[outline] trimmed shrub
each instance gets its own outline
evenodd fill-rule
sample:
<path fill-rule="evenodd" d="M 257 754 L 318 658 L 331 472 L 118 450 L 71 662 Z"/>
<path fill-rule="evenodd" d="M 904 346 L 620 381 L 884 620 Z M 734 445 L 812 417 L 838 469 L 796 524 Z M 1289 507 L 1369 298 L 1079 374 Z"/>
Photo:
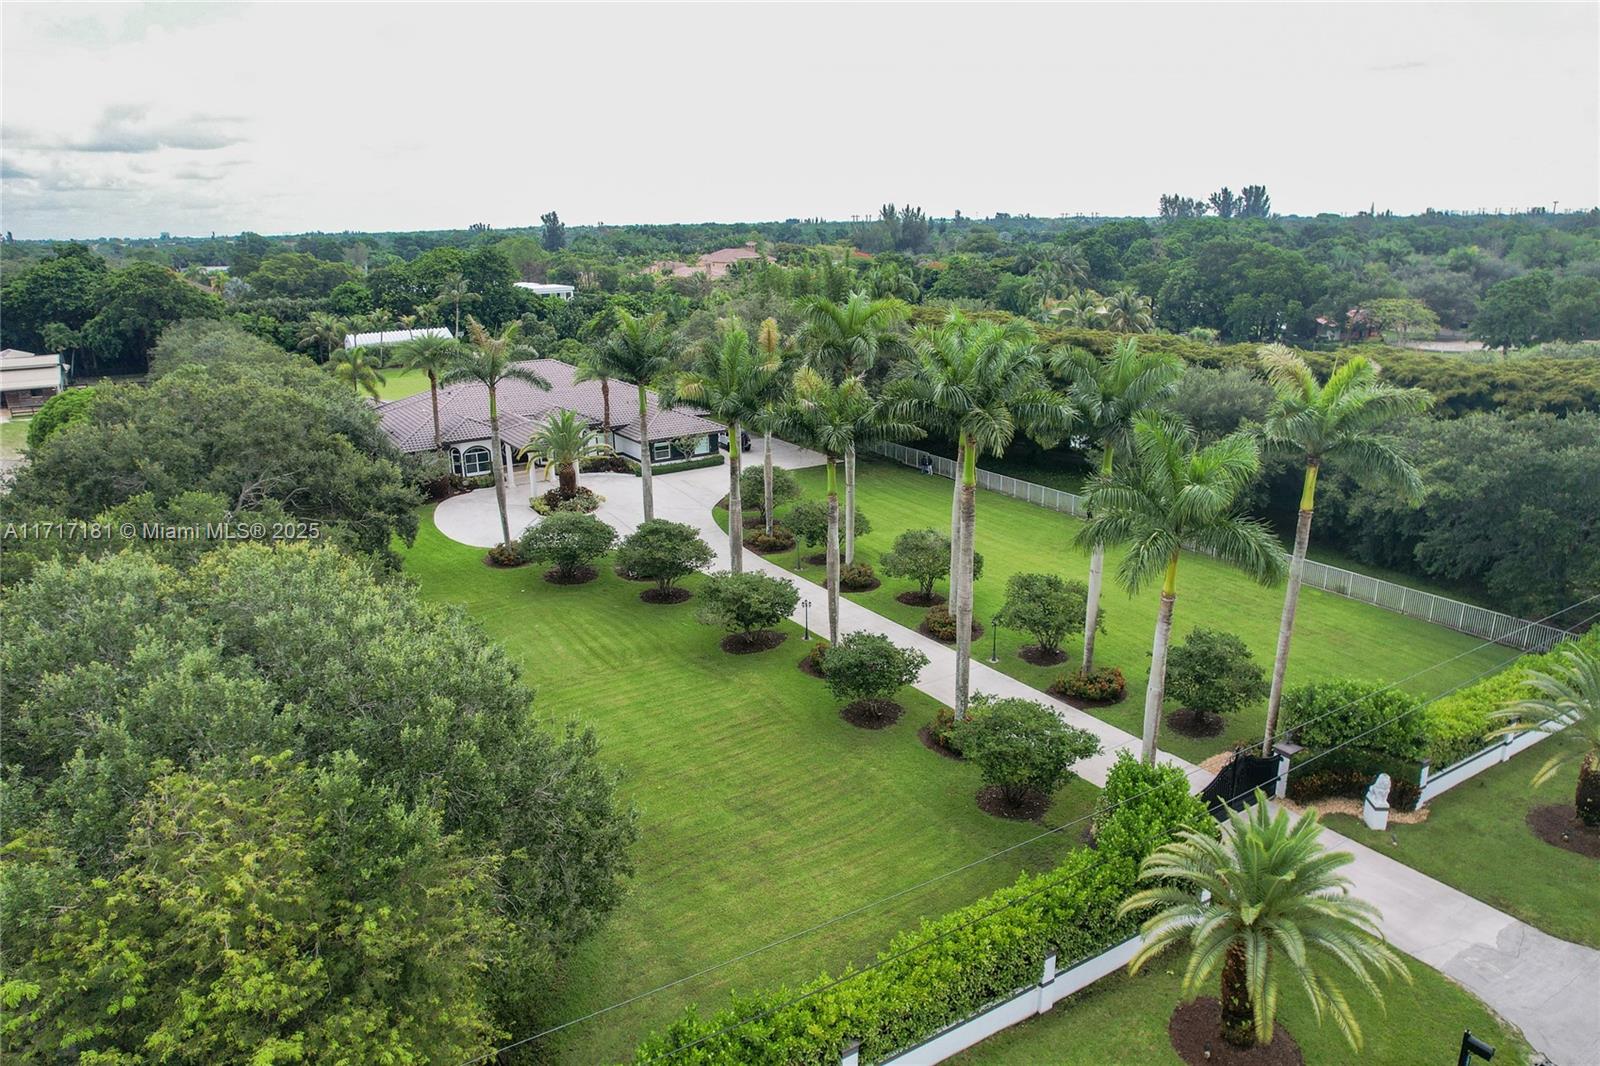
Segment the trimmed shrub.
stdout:
<path fill-rule="evenodd" d="M 762 519 L 766 517 L 764 513 L 765 492 L 764 485 L 764 467 L 759 461 L 742 468 L 740 479 L 741 494 L 745 508 L 762 512 Z M 773 474 L 774 511 L 800 498 L 802 494 L 799 482 L 791 470 L 774 466 Z"/>
<path fill-rule="evenodd" d="M 1065 580 L 1055 574 L 1033 573 L 1016 573 L 1007 580 L 1005 603 L 996 618 L 1000 625 L 1029 633 L 1042 653 L 1059 653 L 1062 640 L 1068 635 L 1082 630 L 1087 606 L 1087 587 L 1083 582 Z"/>
<path fill-rule="evenodd" d="M 1292 759 L 1286 787 L 1287 797 L 1299 804 L 1329 797 L 1362 800 L 1380 772 L 1391 776 L 1390 804 L 1395 810 L 1409 811 L 1415 809 L 1420 796 L 1418 785 L 1420 765 L 1415 762 L 1395 758 L 1380 751 L 1357 747 L 1351 747 L 1322 752 L 1301 752 Z"/>
<path fill-rule="evenodd" d="M 574 577 L 596 559 L 610 551 L 616 541 L 616 533 L 610 526 L 590 515 L 565 513 L 556 513 L 523 531 L 520 543 L 523 556 L 526 560 L 552 563 L 556 573 L 564 578 Z"/>
<path fill-rule="evenodd" d="M 746 546 L 760 554 L 772 554 L 792 550 L 796 543 L 794 534 L 781 526 L 774 525 L 771 535 L 759 528 L 745 533 L 744 542 Z"/>
<path fill-rule="evenodd" d="M 718 626 L 732 633 L 747 633 L 777 625 L 789 616 L 799 601 L 799 591 L 792 581 L 754 572 L 737 574 L 723 571 L 709 575 L 700 594 L 701 607 L 697 617 L 704 624 Z"/>
<path fill-rule="evenodd" d="M 514 567 L 522 565 L 528 561 L 520 544 L 514 544 L 502 543 L 489 549 L 486 555 L 487 561 L 496 567 Z"/>
<path fill-rule="evenodd" d="M 892 550 L 880 556 L 880 566 L 886 576 L 912 580 L 918 584 L 918 590 L 925 601 L 932 596 L 934 583 L 949 576 L 950 536 L 931 529 L 905 531 L 896 537 Z M 983 561 L 982 554 L 974 551 L 974 581 L 982 577 Z"/>
<path fill-rule="evenodd" d="M 827 652 L 826 681 L 835 697 L 846 702 L 864 700 L 892 700 L 902 687 L 914 683 L 921 670 L 930 660 L 919 650 L 900 648 L 883 636 L 863 631 L 847 634 Z"/>
<path fill-rule="evenodd" d="M 825 500 L 804 500 L 791 507 L 784 517 L 784 525 L 789 529 L 809 547 L 825 546 L 827 535 L 827 504 Z M 856 531 L 858 538 L 871 532 L 871 523 L 858 506 L 856 513 Z M 842 545 L 846 521 L 846 509 L 840 500 L 838 518 L 839 536 Z"/>
<path fill-rule="evenodd" d="M 1097 802 L 1091 825 L 1096 848 L 1104 853 L 1124 855 L 1139 863 L 1158 847 L 1167 842 L 1178 829 L 1190 829 L 1216 835 L 1219 826 L 1209 813 L 1205 802 L 1191 792 L 1189 780 L 1182 770 L 1172 766 L 1148 766 L 1124 750 L 1118 755 Z"/>
<path fill-rule="evenodd" d="M 1126 805 L 1109 816 L 1096 850 L 1074 850 L 1053 870 L 1021 877 L 1012 885 L 898 935 L 881 950 L 877 967 L 841 983 L 825 973 L 797 989 L 780 987 L 733 997 L 727 1008 L 703 1017 L 694 1008 L 640 1045 L 635 1062 L 655 1061 L 673 1052 L 674 1063 L 762 1066 L 836 1062 L 842 1045 L 859 1039 L 862 1061 L 879 1061 L 1037 982 L 1041 959 L 1055 952 L 1061 971 L 1130 937 L 1137 929 L 1136 917 L 1119 918 L 1116 910 L 1133 889 L 1138 862 L 1182 827 L 1216 832 L 1203 806 L 1187 803 L 1188 785 L 1179 770 L 1139 771 L 1177 777 L 1152 793 L 1144 783 L 1129 780 Z"/>
<path fill-rule="evenodd" d="M 1421 701 L 1417 697 L 1377 682 L 1348 679 L 1313 682 L 1296 686 L 1285 691 L 1280 720 L 1281 731 L 1309 749 L 1324 749 L 1352 743 L 1400 759 L 1416 760 L 1423 757 L 1427 746 Z"/>
<path fill-rule="evenodd" d="M 622 456 L 614 454 L 587 457 L 580 461 L 579 468 L 581 473 L 629 473 L 633 471 L 628 460 Z"/>
<path fill-rule="evenodd" d="M 1093 702 L 1117 702 L 1126 695 L 1126 680 L 1120 668 L 1097 667 L 1086 673 L 1081 669 L 1061 676 L 1049 689 L 1050 693 L 1060 698 L 1067 698 Z"/>
<path fill-rule="evenodd" d="M 1488 734 L 1505 723 L 1494 719 L 1495 713 L 1508 705 L 1535 694 L 1527 682 L 1528 666 L 1542 662 L 1545 656 L 1527 656 L 1501 672 L 1435 700 L 1423 709 L 1419 729 L 1424 738 L 1421 756 L 1428 758 L 1436 771 L 1475 753 L 1489 743 Z"/>
<path fill-rule="evenodd" d="M 700 468 L 723 465 L 726 457 L 719 453 L 714 455 L 706 456 L 695 459 L 671 463 L 657 464 L 652 464 L 652 475 L 668 474 L 675 472 Z M 642 477 L 642 470 L 635 464 L 630 462 L 629 465 L 635 475 Z"/>
<path fill-rule="evenodd" d="M 1230 633 L 1201 628 L 1191 631 L 1183 643 L 1172 650 L 1167 669 L 1167 694 L 1195 712 L 1220 715 L 1232 713 L 1247 704 L 1265 698 L 1269 691 L 1266 675 L 1242 640 Z"/>
<path fill-rule="evenodd" d="M 992 698 L 978 715 L 972 715 L 954 727 L 957 749 L 979 766 L 984 784 L 997 787 L 1008 804 L 1017 804 L 1032 792 L 1051 795 L 1070 778 L 1073 763 L 1101 752 L 1100 740 L 1089 732 L 1066 725 L 1058 715 L 1039 702 L 1020 698 Z"/>
<path fill-rule="evenodd" d="M 586 514 L 595 511 L 604 499 L 581 485 L 572 496 L 564 494 L 558 489 L 552 489 L 542 495 L 530 499 L 530 505 L 534 511 L 542 516 L 546 516 L 557 513 L 575 513 Z"/>
<path fill-rule="evenodd" d="M 855 563 L 842 566 L 840 570 L 840 586 L 846 591 L 866 591 L 877 587 L 878 581 L 871 566 L 865 563 Z"/>
<path fill-rule="evenodd" d="M 710 565 L 714 558 L 713 551 L 690 525 L 658 519 L 643 523 L 618 546 L 616 553 L 617 566 L 636 580 L 654 580 L 660 592 L 672 590 L 675 582 Z"/>
<path fill-rule="evenodd" d="M 825 677 L 824 662 L 829 649 L 829 643 L 825 638 L 813 637 L 814 642 L 810 650 L 804 658 L 803 662 L 812 672 Z"/>

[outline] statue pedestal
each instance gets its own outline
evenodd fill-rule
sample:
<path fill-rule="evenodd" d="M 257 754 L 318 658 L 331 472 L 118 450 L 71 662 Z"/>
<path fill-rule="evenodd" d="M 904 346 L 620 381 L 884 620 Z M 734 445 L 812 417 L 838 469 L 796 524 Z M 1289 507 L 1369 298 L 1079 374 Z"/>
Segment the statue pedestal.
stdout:
<path fill-rule="evenodd" d="M 1369 830 L 1386 830 L 1389 814 L 1389 794 L 1391 786 L 1391 780 L 1388 774 L 1379 774 L 1373 784 L 1366 792 L 1363 805 L 1363 822 Z"/>

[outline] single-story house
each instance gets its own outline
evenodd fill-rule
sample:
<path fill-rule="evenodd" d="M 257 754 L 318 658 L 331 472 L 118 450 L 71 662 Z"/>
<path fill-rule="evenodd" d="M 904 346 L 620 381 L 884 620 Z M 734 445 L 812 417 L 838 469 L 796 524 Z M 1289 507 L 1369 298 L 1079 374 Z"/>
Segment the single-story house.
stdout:
<path fill-rule="evenodd" d="M 50 398 L 65 389 L 65 368 L 60 354 L 38 354 L 16 349 L 4 349 L 0 354 L 0 406 L 13 415 L 31 415 Z"/>
<path fill-rule="evenodd" d="M 604 419 L 604 405 L 600 381 L 576 381 L 576 367 L 553 359 L 535 359 L 516 364 L 531 370 L 552 384 L 548 392 L 516 380 L 506 380 L 496 388 L 505 465 L 510 466 L 553 412 L 571 409 L 600 433 Z M 663 408 L 654 390 L 646 391 L 650 439 L 641 442 L 636 390 L 625 382 L 611 382 L 611 435 L 603 441 L 618 453 L 637 460 L 646 446 L 654 463 L 674 462 L 712 453 L 726 428 L 685 407 Z M 439 419 L 441 439 L 455 473 L 469 477 L 492 474 L 487 388 L 477 382 L 450 384 L 439 389 Z M 408 397 L 376 404 L 381 426 L 402 452 L 412 453 L 431 451 L 434 445 L 433 415 L 429 390 Z"/>
<path fill-rule="evenodd" d="M 351 349 L 369 347 L 389 347 L 398 345 L 423 336 L 438 336 L 448 339 L 454 336 L 446 326 L 427 328 L 393 330 L 347 334 L 344 339 L 344 349 Z"/>
<path fill-rule="evenodd" d="M 542 296 L 554 296 L 563 300 L 573 300 L 575 293 L 575 287 L 571 285 L 551 283 L 517 282 L 514 287 Z"/>
<path fill-rule="evenodd" d="M 702 272 L 711 280 L 723 279 L 735 263 L 766 258 L 757 250 L 756 242 L 747 242 L 742 246 L 719 249 L 702 255 L 692 264 L 674 260 L 653 261 L 646 269 L 649 274 L 686 278 Z"/>

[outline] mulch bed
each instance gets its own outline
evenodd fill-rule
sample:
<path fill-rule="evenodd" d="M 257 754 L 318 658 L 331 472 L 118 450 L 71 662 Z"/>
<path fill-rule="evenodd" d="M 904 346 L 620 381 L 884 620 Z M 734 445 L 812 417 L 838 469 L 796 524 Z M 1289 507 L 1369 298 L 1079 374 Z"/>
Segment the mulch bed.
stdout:
<path fill-rule="evenodd" d="M 938 741 L 933 734 L 930 726 L 925 725 L 918 730 L 919 741 L 929 750 L 946 758 L 956 761 L 965 761 L 965 757 L 959 753 L 947 747 Z"/>
<path fill-rule="evenodd" d="M 808 565 L 826 565 L 827 559 L 826 552 L 816 553 L 802 557 L 801 561 Z M 841 566 L 842 564 L 842 557 L 841 555 Z"/>
<path fill-rule="evenodd" d="M 787 634 L 774 630 L 756 630 L 749 633 L 737 633 L 728 635 L 721 640 L 720 645 L 723 651 L 732 654 L 750 654 L 770 650 L 779 646 L 787 639 Z"/>
<path fill-rule="evenodd" d="M 825 675 L 822 671 L 818 669 L 811 655 L 809 653 L 799 661 L 797 665 L 799 670 L 809 676 L 820 679 L 824 679 Z"/>
<path fill-rule="evenodd" d="M 643 577 L 635 576 L 621 567 L 616 567 L 613 572 L 620 578 L 630 581 L 643 582 L 653 581 L 656 579 L 649 577 Z"/>
<path fill-rule="evenodd" d="M 856 593 L 870 592 L 880 587 L 882 583 L 879 579 L 874 578 L 869 583 L 861 584 L 848 584 L 841 582 L 841 590 L 845 592 Z"/>
<path fill-rule="evenodd" d="M 898 594 L 895 598 L 899 603 L 909 606 L 926 608 L 946 603 L 946 597 L 938 593 L 932 593 L 925 597 L 918 589 Z"/>
<path fill-rule="evenodd" d="M 782 554 L 795 549 L 792 544 L 788 546 L 776 545 L 764 548 L 754 543 L 748 537 L 744 542 L 745 549 L 761 556 Z"/>
<path fill-rule="evenodd" d="M 491 556 L 486 554 L 482 559 L 483 565 L 495 569 L 515 569 L 523 566 L 528 565 L 526 560 L 508 564 L 500 563 L 494 560 Z"/>
<path fill-rule="evenodd" d="M 564 575 L 555 569 L 548 570 L 543 574 L 544 580 L 552 584 L 566 586 L 582 585 L 594 580 L 598 576 L 598 572 L 595 568 L 586 566 L 575 569 L 572 573 Z"/>
<path fill-rule="evenodd" d="M 1000 786 L 990 785 L 979 790 L 976 795 L 978 806 L 990 815 L 1011 820 L 1039 822 L 1048 811 L 1052 803 L 1052 797 L 1041 792 L 1031 791 L 1025 794 L 1021 802 L 1013 804 L 1007 802 Z"/>
<path fill-rule="evenodd" d="M 1221 715 L 1198 711 L 1188 708 L 1179 708 L 1165 715 L 1165 725 L 1180 735 L 1191 738 L 1207 738 L 1216 736 L 1222 733 L 1225 727 L 1225 720 Z"/>
<path fill-rule="evenodd" d="M 1063 649 L 1057 649 L 1052 652 L 1046 652 L 1037 645 L 1025 645 L 1019 649 L 1018 656 L 1022 659 L 1032 665 L 1042 667 L 1055 666 L 1067 661 L 1068 655 Z"/>
<path fill-rule="evenodd" d="M 1088 699 L 1068 694 L 1061 685 L 1053 683 L 1045 691 L 1050 695 L 1077 709 L 1083 709 L 1113 706 L 1124 701 L 1126 697 L 1126 689 L 1121 696 L 1114 699 Z"/>
<path fill-rule="evenodd" d="M 904 712 L 904 708 L 894 700 L 865 699 L 852 702 L 841 709 L 840 716 L 851 725 L 866 729 L 875 730 L 886 728 L 896 723 Z"/>
<path fill-rule="evenodd" d="M 918 630 L 924 635 L 949 645 L 953 645 L 957 642 L 953 636 L 948 639 L 930 632 L 925 623 L 919 624 Z M 985 627 L 981 623 L 974 620 L 971 627 L 971 638 L 975 643 L 986 632 Z"/>
<path fill-rule="evenodd" d="M 1220 1005 L 1217 998 L 1206 996 L 1178 1007 L 1169 1020 L 1169 1038 L 1180 1059 L 1190 1066 L 1303 1066 L 1305 1060 L 1298 1045 L 1290 1034 L 1280 1025 L 1274 1026 L 1274 1036 L 1270 1043 L 1246 1050 L 1236 1048 L 1222 1039 Z M 1206 1058 L 1206 1048 L 1209 1043 L 1210 1057 Z"/>
<path fill-rule="evenodd" d="M 692 598 L 692 593 L 689 589 L 675 587 L 664 590 L 657 588 L 646 589 L 640 593 L 639 597 L 644 603 L 663 605 L 680 604 Z"/>
<path fill-rule="evenodd" d="M 1526 822 L 1535 835 L 1548 844 L 1593 859 L 1600 859 L 1600 827 L 1585 826 L 1577 817 L 1575 807 L 1570 804 L 1551 804 L 1535 807 L 1527 813 Z"/>

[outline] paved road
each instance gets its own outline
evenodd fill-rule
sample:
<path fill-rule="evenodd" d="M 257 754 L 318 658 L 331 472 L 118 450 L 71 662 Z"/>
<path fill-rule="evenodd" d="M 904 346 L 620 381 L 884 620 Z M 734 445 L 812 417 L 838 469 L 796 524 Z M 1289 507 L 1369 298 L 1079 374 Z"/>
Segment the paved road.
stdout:
<path fill-rule="evenodd" d="M 1324 829 L 1328 845 L 1349 851 L 1356 859 L 1345 871 L 1354 883 L 1354 894 L 1381 908 L 1385 935 L 1394 945 L 1466 986 L 1525 1034 L 1531 1044 L 1558 1066 L 1600 1066 L 1600 951 L 1559 940 L 1349 838 Z M 716 466 L 655 478 L 656 517 L 694 525 L 717 552 L 717 567 L 727 568 L 728 537 L 713 519 L 713 506 L 727 493 L 728 469 Z M 1091 731 L 1102 740 L 1103 753 L 1074 767 L 1083 777 L 1101 786 L 1119 749 L 1137 753 L 1140 739 L 974 660 L 971 673 L 973 691 L 1038 700 L 1052 706 L 1067 723 Z M 899 645 L 918 648 L 930 657 L 915 686 L 948 706 L 954 702 L 955 655 L 953 649 L 844 598 L 840 608 L 840 633 L 866 630 L 883 634 Z M 480 490 L 441 503 L 434 518 L 441 531 L 462 542 L 487 547 L 500 541 L 493 491 Z M 628 475 L 589 475 L 583 482 L 607 499 L 597 514 L 624 534 L 643 521 L 638 479 Z M 826 589 L 746 551 L 745 568 L 791 579 L 812 604 L 811 622 L 826 627 Z M 819 465 L 821 456 L 783 443 L 777 450 L 776 463 L 791 468 Z M 533 518 L 523 486 L 509 497 L 522 503 L 512 522 L 514 532 Z M 1195 766 L 1162 752 L 1161 760 L 1189 772 L 1197 790 L 1208 780 Z"/>

